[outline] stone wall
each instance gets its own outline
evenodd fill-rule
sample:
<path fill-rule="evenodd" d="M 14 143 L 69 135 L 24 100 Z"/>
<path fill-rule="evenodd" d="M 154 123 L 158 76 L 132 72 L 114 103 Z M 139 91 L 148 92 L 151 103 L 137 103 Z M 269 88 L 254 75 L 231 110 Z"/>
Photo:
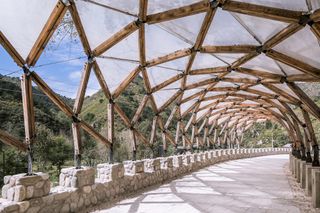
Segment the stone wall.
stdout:
<path fill-rule="evenodd" d="M 41 173 L 34 176 L 26 176 L 23 174 L 5 177 L 5 185 L 2 190 L 3 194 L 0 200 L 0 212 L 13 213 L 62 212 L 86 212 L 86 210 L 92 209 L 96 206 L 103 203 L 104 205 L 115 201 L 137 191 L 153 185 L 160 184 L 210 165 L 228 160 L 260 156 L 274 154 L 288 154 L 291 149 L 283 148 L 270 149 L 264 148 L 262 149 L 245 149 L 219 150 L 214 150 L 198 153 L 134 161 L 124 161 L 123 163 L 109 164 L 99 164 L 96 169 L 87 167 L 83 167 L 82 169 L 68 168 L 62 170 L 60 175 L 59 186 L 54 187 L 50 190 L 48 175 Z M 28 188 L 30 185 L 33 190 L 32 195 L 28 195 Z"/>
<path fill-rule="evenodd" d="M 301 188 L 305 190 L 305 195 L 311 197 L 312 205 L 315 208 L 320 208 L 320 167 L 318 166 L 313 166 L 311 162 L 307 162 L 298 158 L 294 156 L 290 153 L 289 158 L 290 159 L 289 168 L 291 171 L 293 176 L 299 184 Z"/>

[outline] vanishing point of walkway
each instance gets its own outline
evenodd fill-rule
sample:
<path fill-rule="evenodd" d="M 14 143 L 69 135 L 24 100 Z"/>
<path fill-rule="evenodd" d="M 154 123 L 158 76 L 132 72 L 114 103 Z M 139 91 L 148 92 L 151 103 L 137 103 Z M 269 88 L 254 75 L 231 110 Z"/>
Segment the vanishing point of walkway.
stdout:
<path fill-rule="evenodd" d="M 113 207 L 99 211 L 105 213 L 132 213 L 136 212 L 143 213 L 170 213 L 197 213 L 201 212 L 212 213 L 247 212 L 257 213 L 264 212 L 273 212 L 278 213 L 285 212 L 296 213 L 301 212 L 293 200 L 293 195 L 283 168 L 288 161 L 288 155 L 275 155 L 246 159 L 236 160 L 214 165 L 185 176 L 170 183 L 149 191 L 130 199 L 124 200 L 118 203 Z"/>

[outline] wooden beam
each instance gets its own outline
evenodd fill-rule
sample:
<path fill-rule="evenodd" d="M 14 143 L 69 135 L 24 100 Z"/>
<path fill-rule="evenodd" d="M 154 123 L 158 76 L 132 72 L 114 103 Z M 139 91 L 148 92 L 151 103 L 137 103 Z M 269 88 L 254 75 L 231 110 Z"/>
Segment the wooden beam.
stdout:
<path fill-rule="evenodd" d="M 292 23 L 276 34 L 272 37 L 266 41 L 262 47 L 262 49 L 267 50 L 272 48 L 289 37 L 303 28 L 304 28 L 304 26 L 298 23 Z"/>
<path fill-rule="evenodd" d="M 310 27 L 311 30 L 320 42 L 320 23 L 319 22 L 317 23 L 312 24 L 311 29 Z"/>
<path fill-rule="evenodd" d="M 253 53 L 248 53 L 248 54 L 242 57 L 231 64 L 231 68 L 234 69 L 249 61 L 250 60 L 259 55 L 259 53 L 255 52 L 251 52 Z"/>
<path fill-rule="evenodd" d="M 139 28 L 139 22 L 138 24 L 135 20 L 134 22 L 132 22 L 116 33 L 93 50 L 93 55 L 95 56 L 99 56 L 122 40 L 127 37 L 134 32 Z"/>
<path fill-rule="evenodd" d="M 111 94 L 108 88 L 107 84 L 99 67 L 97 63 L 95 62 L 94 61 L 94 66 L 93 66 L 95 74 L 102 90 L 107 99 L 111 99 Z"/>
<path fill-rule="evenodd" d="M 200 1 L 200 2 L 189 5 L 174 9 L 168 10 L 167 11 L 154 14 L 150 15 L 147 16 L 147 23 L 149 24 L 153 24 L 165 21 L 173 20 L 174 19 L 181 18 L 187 16 L 194 15 L 203 12 L 207 11 L 210 7 L 210 5 L 209 1 L 205 0 L 207 1 Z"/>
<path fill-rule="evenodd" d="M 136 124 L 136 123 L 139 119 L 140 118 L 144 108 L 145 108 L 146 105 L 149 99 L 149 95 L 144 95 L 144 96 L 137 110 L 136 109 L 135 116 L 134 114 L 132 121 L 131 119 L 131 123 L 132 125 Z"/>
<path fill-rule="evenodd" d="M 80 126 L 78 122 L 73 122 L 72 125 L 73 145 L 74 143 L 74 154 L 76 159 L 80 160 L 80 159 L 76 157 L 82 154 L 82 144 L 80 130 Z M 80 166 L 82 165 L 78 165 L 76 166 Z"/>
<path fill-rule="evenodd" d="M 139 13 L 138 15 L 140 20 L 144 22 L 145 20 L 146 22 L 147 16 L 148 0 L 139 0 Z"/>
<path fill-rule="evenodd" d="M 181 80 L 179 79 L 183 78 L 184 74 L 179 74 L 177 75 L 172 77 L 161 83 L 157 85 L 152 88 L 152 93 L 156 92 L 161 89 L 171 84 L 176 81 Z"/>
<path fill-rule="evenodd" d="M 92 52 L 83 26 L 81 20 L 80 16 L 79 16 L 77 8 L 75 3 L 74 0 L 72 0 L 68 2 L 70 2 L 70 6 L 68 8 L 72 17 L 74 24 L 77 30 L 77 32 L 83 46 L 85 52 L 87 56 L 91 56 Z"/>
<path fill-rule="evenodd" d="M 158 116 L 154 116 L 152 123 L 151 133 L 150 138 L 150 142 L 148 143 L 152 144 L 154 143 L 156 136 L 156 132 L 157 128 L 156 128 L 158 120 Z"/>
<path fill-rule="evenodd" d="M 287 82 L 288 87 L 298 96 L 302 103 L 304 103 L 309 109 L 316 118 L 320 120 L 320 108 L 316 105 L 314 101 L 310 99 L 308 95 L 305 94 L 303 90 L 294 83 L 292 82 Z"/>
<path fill-rule="evenodd" d="M 260 78 L 268 78 L 273 79 L 279 81 L 283 78 L 283 76 L 278 74 L 271 73 L 263 71 L 250 69 L 242 67 L 238 67 L 235 71 L 241 73 L 247 74 Z"/>
<path fill-rule="evenodd" d="M 312 146 L 317 145 L 317 141 L 314 130 L 312 124 L 309 114 L 305 110 L 301 108 L 301 109 L 305 122 L 310 138 Z"/>
<path fill-rule="evenodd" d="M 159 113 L 164 111 L 167 107 L 179 97 L 182 95 L 182 91 L 180 90 L 179 90 L 169 99 L 160 107 L 158 111 Z"/>
<path fill-rule="evenodd" d="M 110 143 L 114 143 L 114 105 L 116 105 L 112 102 L 107 104 L 107 138 L 109 142 L 110 140 Z"/>
<path fill-rule="evenodd" d="M 133 70 L 121 83 L 117 88 L 112 95 L 112 98 L 115 99 L 125 90 L 128 86 L 136 77 L 140 72 L 141 70 L 139 65 L 138 67 Z"/>
<path fill-rule="evenodd" d="M 0 42 L 1 44 L 8 53 L 12 58 L 18 66 L 23 67 L 26 63 L 24 59 L 22 57 L 13 46 L 9 41 L 0 30 Z"/>
<path fill-rule="evenodd" d="M 320 78 L 320 69 L 314 67 L 306 63 L 293 58 L 286 55 L 282 53 L 278 52 L 274 50 L 270 50 L 266 52 L 266 54 L 267 56 L 273 59 L 281 62 L 297 69 L 305 73 L 313 76 L 317 78 Z"/>
<path fill-rule="evenodd" d="M 59 98 L 55 92 L 51 89 L 49 87 L 35 72 L 31 72 L 30 74 L 32 78 L 32 79 L 37 85 L 42 92 L 47 95 L 52 102 L 62 111 L 69 117 L 71 117 L 74 115 L 72 109 Z"/>
<path fill-rule="evenodd" d="M 92 66 L 92 64 L 90 63 L 86 63 L 84 69 L 84 70 L 82 73 L 82 75 L 79 88 L 77 94 L 75 101 L 74 107 L 73 110 L 76 115 L 80 113 L 83 105 L 84 97 L 85 99 L 85 94 L 87 87 L 88 81 L 89 79 Z"/>
<path fill-rule="evenodd" d="M 249 53 L 254 52 L 257 50 L 258 46 L 252 45 L 234 45 L 230 46 L 204 46 L 200 48 L 200 52 L 203 53 Z"/>
<path fill-rule="evenodd" d="M 224 66 L 220 66 L 222 67 L 207 68 L 201 69 L 190 70 L 189 73 L 189 75 L 195 75 L 210 74 L 223 73 L 228 72 L 228 67 Z"/>
<path fill-rule="evenodd" d="M 186 49 L 178 50 L 172 53 L 156 58 L 151 60 L 147 62 L 147 67 L 150 67 L 164 63 L 181 58 L 187 56 L 191 54 L 191 49 L 189 48 Z"/>
<path fill-rule="evenodd" d="M 33 105 L 32 85 L 31 77 L 26 74 L 22 74 L 21 85 L 22 96 L 23 110 L 24 119 L 25 135 L 25 139 L 27 144 L 32 144 L 35 136 L 35 117 Z"/>
<path fill-rule="evenodd" d="M 268 19 L 290 23 L 293 22 L 299 23 L 300 19 L 303 14 L 303 12 L 289 10 L 259 5 L 252 4 L 241 2 L 227 0 L 223 5 L 221 9 L 242 14 L 248 15 L 255 16 Z"/>
<path fill-rule="evenodd" d="M 51 37 L 58 26 L 59 25 L 67 10 L 67 7 L 60 1 L 58 1 L 54 9 L 48 19 L 40 34 L 27 57 L 26 61 L 29 66 L 34 66 L 36 63 L 42 52 L 45 48 Z"/>
<path fill-rule="evenodd" d="M 84 130 L 95 139 L 100 142 L 106 145 L 106 146 L 110 147 L 111 144 L 110 141 L 109 141 L 99 133 L 94 130 L 94 128 L 89 125 L 85 122 L 81 120 L 80 120 L 79 124 L 82 128 Z"/>
<path fill-rule="evenodd" d="M 0 130 L 0 141 L 21 151 L 26 152 L 27 150 L 27 145 L 24 143 L 23 143 L 16 138 L 7 133 L 7 132 Z"/>

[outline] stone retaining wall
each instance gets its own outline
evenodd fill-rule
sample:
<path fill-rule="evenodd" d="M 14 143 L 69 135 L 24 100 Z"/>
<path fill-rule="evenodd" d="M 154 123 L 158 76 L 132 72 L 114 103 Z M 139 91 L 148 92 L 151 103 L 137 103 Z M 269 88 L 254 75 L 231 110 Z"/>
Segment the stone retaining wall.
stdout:
<path fill-rule="evenodd" d="M 316 166 L 312 166 L 312 163 L 307 163 L 307 162 L 297 158 L 290 153 L 290 161 L 289 168 L 291 171 L 293 176 L 299 184 L 302 189 L 304 189 L 305 193 L 306 196 L 310 196 L 312 201 L 312 206 L 315 208 L 320 208 L 320 167 Z"/>
<path fill-rule="evenodd" d="M 213 164 L 228 160 L 253 157 L 275 154 L 287 154 L 292 149 L 284 148 L 264 148 L 260 149 L 246 149 L 220 150 L 214 150 L 198 153 L 134 161 L 124 161 L 123 163 L 109 164 L 99 164 L 96 169 L 87 167 L 83 167 L 82 169 L 68 168 L 62 170 L 60 175 L 59 186 L 50 189 L 47 182 L 48 181 L 47 175 L 42 173 L 35 176 L 23 176 L 26 174 L 21 174 L 14 176 L 6 176 L 5 181 L 6 185 L 3 188 L 3 197 L 0 201 L 0 212 L 11 213 L 31 213 L 70 212 L 85 212 L 86 209 L 90 209 L 97 205 L 101 204 L 112 203 L 116 199 L 121 198 L 140 189 L 165 182 L 180 176 Z M 24 180 L 29 183 L 28 179 L 34 179 L 38 178 L 39 182 L 31 182 L 34 190 L 40 188 L 42 191 L 31 196 L 11 196 L 11 192 L 16 191 L 21 192 L 17 188 L 21 188 L 20 181 L 16 177 Z"/>

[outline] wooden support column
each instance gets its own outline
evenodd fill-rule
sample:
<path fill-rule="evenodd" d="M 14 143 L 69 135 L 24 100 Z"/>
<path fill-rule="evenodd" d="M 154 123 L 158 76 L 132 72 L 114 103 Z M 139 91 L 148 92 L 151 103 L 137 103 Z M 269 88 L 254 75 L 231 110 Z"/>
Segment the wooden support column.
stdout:
<path fill-rule="evenodd" d="M 175 141 L 176 145 L 176 150 L 179 142 L 180 134 L 180 126 L 182 121 L 178 120 L 176 127 Z M 183 143 L 183 149 L 185 146 L 184 141 Z"/>
<path fill-rule="evenodd" d="M 75 120 L 72 124 L 72 129 L 74 144 L 74 157 L 75 165 L 76 169 L 80 169 L 81 167 L 81 163 L 82 145 L 80 131 L 80 127 L 79 122 Z"/>
<path fill-rule="evenodd" d="M 136 136 L 135 131 L 132 129 L 130 129 L 130 132 L 132 140 L 132 160 L 135 161 L 136 159 L 136 149 L 137 151 Z"/>
<path fill-rule="evenodd" d="M 85 64 L 81 79 L 79 88 L 77 94 L 77 95 L 73 109 L 74 114 L 77 116 L 80 114 L 85 96 L 85 93 L 89 79 L 92 66 L 91 60 Z M 72 129 L 74 146 L 74 157 L 75 167 L 80 170 L 81 166 L 82 144 L 81 140 L 80 127 L 79 120 L 73 117 Z"/>
<path fill-rule="evenodd" d="M 306 126 L 308 130 L 311 142 L 313 148 L 314 156 L 312 164 L 314 166 L 320 166 L 319 159 L 319 150 L 315 133 L 314 132 L 314 131 L 310 117 L 307 111 L 306 111 L 302 108 L 301 107 L 302 112 L 306 125 Z"/>
<path fill-rule="evenodd" d="M 307 127 L 305 125 L 303 129 L 304 133 L 304 139 L 306 150 L 306 162 L 308 163 L 312 163 L 312 159 L 310 150 L 311 144 L 310 137 L 308 133 Z"/>
<path fill-rule="evenodd" d="M 27 153 L 28 157 L 28 168 L 27 175 L 32 175 L 33 171 L 32 170 L 32 145 L 35 135 L 35 124 L 34 111 L 33 104 L 32 87 L 32 83 L 31 79 L 30 72 L 28 69 L 24 69 L 24 73 L 25 72 L 22 76 L 21 83 L 22 96 L 23 110 L 24 117 L 25 135 L 25 141 L 27 145 L 28 149 Z"/>
<path fill-rule="evenodd" d="M 109 161 L 111 163 L 113 163 L 113 154 L 114 134 L 114 104 L 113 100 L 109 100 L 109 102 L 107 108 L 108 108 L 107 117 L 108 122 L 107 125 L 107 138 L 111 144 L 110 144 Z"/>

